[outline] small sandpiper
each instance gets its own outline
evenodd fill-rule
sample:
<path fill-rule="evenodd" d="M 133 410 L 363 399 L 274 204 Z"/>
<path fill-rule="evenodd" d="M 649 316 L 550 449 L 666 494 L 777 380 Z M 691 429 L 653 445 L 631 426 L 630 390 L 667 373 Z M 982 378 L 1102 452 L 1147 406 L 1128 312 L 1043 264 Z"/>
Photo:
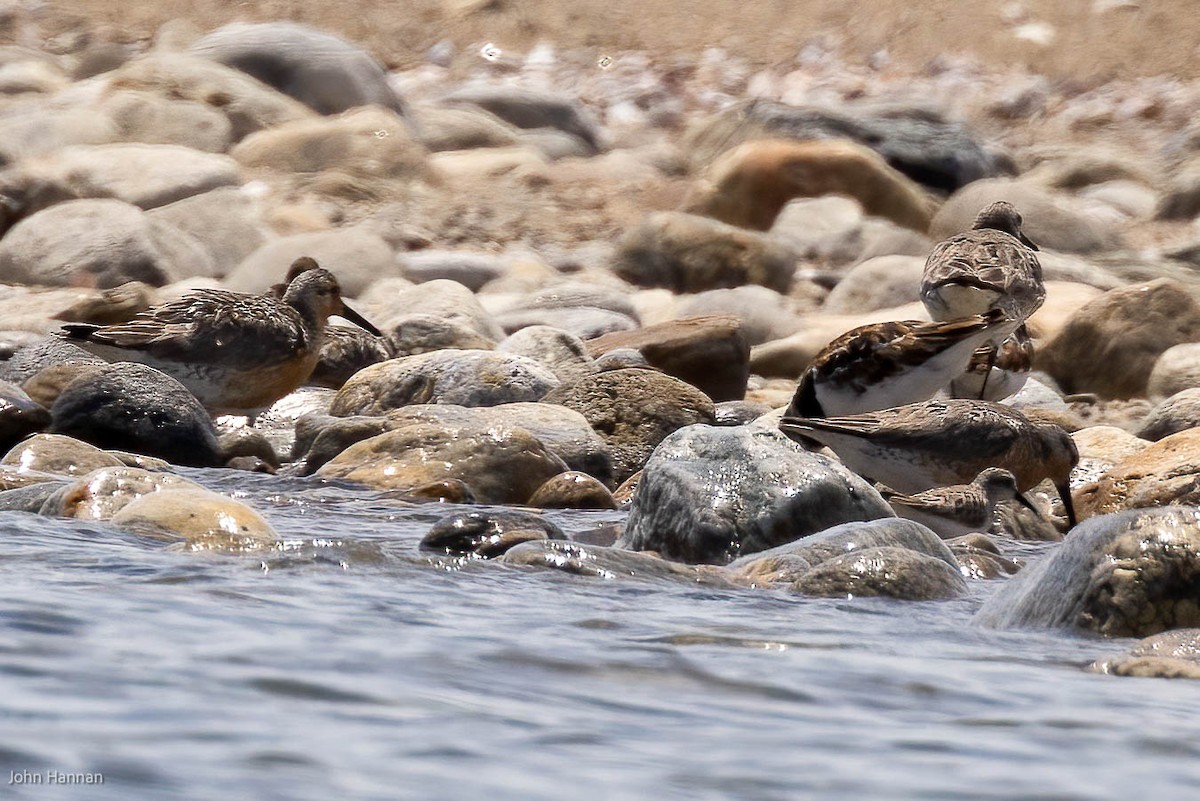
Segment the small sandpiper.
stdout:
<path fill-rule="evenodd" d="M 985 313 L 950 322 L 897 321 L 872 324 L 853 329 L 834 340 L 819 353 L 801 377 L 787 416 L 821 417 L 863 413 L 928 400 L 953 380 L 966 372 L 976 350 L 994 337 L 993 326 L 1003 324 L 1007 318 L 1001 309 L 992 309 Z"/>
<path fill-rule="evenodd" d="M 980 473 L 971 483 L 932 489 L 912 495 L 906 495 L 885 490 L 881 492 L 898 516 L 926 525 L 944 539 L 951 539 L 971 533 L 987 533 L 992 529 L 995 506 L 1002 501 L 1015 500 L 1036 513 L 1036 508 L 1018 491 L 1016 479 L 1012 473 L 1001 468 L 988 468 Z"/>
<path fill-rule="evenodd" d="M 260 295 L 247 295 L 221 290 L 201 289 L 173 302 L 152 308 L 123 324 L 108 326 L 64 324 L 62 335 L 106 360 L 141 362 L 178 379 L 214 415 L 247 415 L 252 417 L 307 381 L 318 360 L 329 315 L 337 314 L 378 336 L 379 330 L 343 303 L 337 281 L 331 272 L 315 266 L 298 273 L 279 297 L 270 291 Z"/>
<path fill-rule="evenodd" d="M 1024 323 L 1045 301 L 1042 269 L 1035 252 L 1038 248 L 1022 231 L 1022 217 L 1011 203 L 997 200 L 979 211 L 971 230 L 953 236 L 935 245 L 926 262 L 920 290 L 921 299 L 934 320 L 952 320 L 998 308 L 1003 310 L 1009 322 L 995 326 L 992 342 L 996 346 L 1015 333 L 1019 348 L 1032 347 Z M 996 359 L 994 350 L 987 369 L 981 373 L 986 380 Z"/>
<path fill-rule="evenodd" d="M 827 419 L 784 417 L 779 426 L 784 433 L 800 441 L 814 440 L 830 447 L 851 470 L 902 493 L 917 493 L 933 488 L 967 483 L 988 467 L 1003 467 L 1016 477 L 1018 492 L 1025 492 L 1049 477 L 1062 498 L 1071 527 L 1076 521 L 1070 495 L 1069 474 L 1078 461 L 1078 451 L 1068 432 L 1052 423 L 1034 423 L 1015 410 L 999 404 L 975 400 L 947 400 L 916 403 L 867 414 Z"/>

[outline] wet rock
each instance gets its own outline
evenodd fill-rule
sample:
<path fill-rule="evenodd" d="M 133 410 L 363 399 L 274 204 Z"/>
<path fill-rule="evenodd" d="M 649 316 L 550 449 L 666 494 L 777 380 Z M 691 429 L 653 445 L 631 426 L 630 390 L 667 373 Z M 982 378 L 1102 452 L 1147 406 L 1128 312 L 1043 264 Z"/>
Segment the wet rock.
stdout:
<path fill-rule="evenodd" d="M 315 116 L 308 107 L 240 71 L 201 57 L 176 53 L 154 52 L 130 61 L 109 75 L 112 84 L 126 89 L 152 91 L 167 97 L 200 103 L 217 110 L 229 119 L 233 141 L 238 141 L 251 132 L 280 125 L 290 121 Z"/>
<path fill-rule="evenodd" d="M 744 396 L 749 375 L 749 347 L 741 332 L 740 322 L 736 318 L 727 316 L 707 316 L 671 321 L 645 327 L 635 331 L 612 333 L 587 342 L 589 353 L 595 358 L 615 349 L 632 348 L 640 352 L 649 364 L 698 388 L 715 401 L 739 400 Z"/>
<path fill-rule="evenodd" d="M 76 200 L 57 204 L 18 222 L 0 241 L 0 281 L 48 286 L 92 286 L 109 289 L 134 280 L 157 286 L 187 277 L 213 274 L 213 265 L 208 254 L 197 241 L 168 223 L 150 217 L 133 205 L 117 200 Z"/>
<path fill-rule="evenodd" d="M 666 557 L 689 562 L 725 563 L 741 555 L 765 550 L 850 520 L 866 520 L 894 516 L 889 506 L 869 484 L 834 460 L 807 452 L 776 431 L 764 428 L 692 426 L 670 435 L 651 455 L 635 495 L 625 536 L 625 545 L 635 550 L 655 550 Z"/>
<path fill-rule="evenodd" d="M 34 401 L 20 388 L 7 382 L 0 380 L 0 450 L 6 451 L 26 436 L 43 430 L 50 425 L 50 412 Z"/>
<path fill-rule="evenodd" d="M 1171 396 L 1158 405 L 1145 420 L 1136 435 L 1143 440 L 1158 441 L 1168 436 L 1200 425 L 1200 387 L 1183 390 Z"/>
<path fill-rule="evenodd" d="M 161 457 L 175 464 L 213 466 L 220 463 L 219 444 L 210 417 L 193 395 L 174 379 L 144 365 L 126 362 L 113 364 L 68 386 L 58 397 L 51 409 L 54 431 L 81 439 L 99 446 L 133 451 Z"/>
<path fill-rule="evenodd" d="M 595 477 L 578 471 L 569 471 L 553 477 L 543 484 L 530 498 L 528 502 L 530 506 L 541 508 L 597 509 L 616 509 L 616 503 L 610 490 Z"/>
<path fill-rule="evenodd" d="M 123 466 L 103 468 L 89 472 L 76 481 L 60 489 L 43 504 L 38 513 L 84 520 L 108 520 L 130 503 L 143 495 L 168 489 L 180 489 L 203 490 L 200 486 L 189 480 L 170 473 L 152 472 L 132 467 Z"/>
<path fill-rule="evenodd" d="M 867 260 L 849 270 L 830 292 L 822 306 L 822 311 L 834 314 L 854 314 L 895 307 L 920 301 L 919 290 L 926 260 L 922 257 L 891 255 Z"/>
<path fill-rule="evenodd" d="M 476 556 L 482 558 L 494 558 L 500 556 L 519 543 L 538 540 L 565 540 L 566 537 L 559 527 L 538 514 L 514 510 L 510 511 L 458 513 L 438 520 L 420 542 L 420 550 L 455 556 Z"/>
<path fill-rule="evenodd" d="M 797 106 L 756 98 L 735 104 L 698 127 L 689 137 L 695 160 L 707 162 L 722 151 L 751 139 L 782 138 L 800 141 L 846 137 L 874 149 L 894 168 L 913 180 L 942 191 L 953 191 L 972 182 L 1002 171 L 1004 165 L 983 147 L 962 124 L 950 121 L 933 109 L 864 104 L 846 104 L 836 110 L 821 106 Z"/>
<path fill-rule="evenodd" d="M 96 373 L 104 369 L 105 364 L 65 363 L 52 365 L 41 370 L 22 384 L 22 389 L 37 403 L 48 410 L 67 386 L 79 379 Z"/>
<path fill-rule="evenodd" d="M 394 408 L 421 403 L 453 404 L 463 406 L 494 406 L 500 404 L 537 401 L 559 385 L 558 379 L 546 368 L 532 359 L 490 351 L 446 349 L 382 362 L 363 369 L 346 382 L 335 399 L 330 411 L 335 415 L 378 414 Z"/>
<path fill-rule="evenodd" d="M 1107 636 L 1144 636 L 1170 629 L 1200 625 L 1200 604 L 1196 603 L 1195 588 L 1200 569 L 1200 511 L 1194 507 L 1173 507 L 1161 509 L 1141 509 L 1093 518 L 1076 527 L 1062 545 L 1004 585 L 985 602 L 973 622 L 993 628 L 1079 628 Z"/>
<path fill-rule="evenodd" d="M 296 259 L 305 256 L 311 257 L 337 277 L 343 296 L 356 297 L 377 279 L 400 274 L 392 249 L 378 234 L 358 227 L 298 234 L 269 241 L 246 257 L 226 279 L 227 288 L 237 292 L 259 293 L 286 279 L 287 270 Z M 379 327 L 381 322 L 367 316 Z M 357 310 L 367 315 L 364 309 Z"/>
<path fill-rule="evenodd" d="M 102 468 L 124 466 L 119 459 L 90 444 L 70 437 L 57 434 L 37 434 L 22 441 L 8 451 L 0 461 L 0 465 L 12 465 L 22 472 L 48 473 L 69 476 L 80 476 Z"/>
<path fill-rule="evenodd" d="M 929 228 L 933 205 L 917 185 L 891 167 L 871 149 L 844 139 L 826 139 L 801 142 L 775 139 L 747 142 L 725 153 L 713 162 L 687 202 L 686 210 L 734 225 L 762 231 L 770 230 L 783 207 L 793 198 L 810 198 L 833 194 L 855 198 L 869 214 L 891 220 L 898 225 L 920 232 Z"/>
<path fill-rule="evenodd" d="M 791 586 L 792 591 L 803 595 L 823 597 L 889 597 L 904 600 L 947 600 L 965 595 L 967 591 L 965 580 L 956 569 L 937 559 L 904 548 L 880 547 L 843 555 L 818 565 L 798 578 Z"/>
<path fill-rule="evenodd" d="M 1188 429 L 1146 446 L 1102 474 L 1094 486 L 1088 487 L 1078 493 L 1076 506 L 1082 516 L 1102 515 L 1123 510 L 1178 504 L 1200 503 L 1200 429 Z"/>
<path fill-rule="evenodd" d="M 715 405 L 715 424 L 722 426 L 734 426 L 750 424 L 763 415 L 772 411 L 771 407 L 763 403 L 746 400 L 720 402 Z"/>
<path fill-rule="evenodd" d="M 1187 389 L 1200 387 L 1200 342 L 1186 342 L 1173 346 L 1162 352 L 1155 363 L 1147 383 L 1146 392 L 1150 397 L 1169 397 Z"/>
<path fill-rule="evenodd" d="M 1099 661 L 1089 667 L 1090 671 L 1112 675 L 1140 677 L 1200 679 L 1200 629 L 1186 628 L 1153 635 L 1138 642 L 1125 655 Z"/>
<path fill-rule="evenodd" d="M 202 489 L 168 488 L 137 497 L 114 514 L 110 521 L 118 528 L 143 536 L 177 544 L 183 550 L 237 553 L 274 548 L 281 538 L 266 520 L 252 508 L 230 498 Z"/>
<path fill-rule="evenodd" d="M 407 124 L 397 113 L 382 108 L 370 106 L 333 117 L 299 120 L 249 135 L 230 151 L 230 155 L 243 167 L 286 174 L 317 173 L 327 170 L 336 170 L 347 175 L 410 180 L 427 177 L 426 149 L 409 135 Z"/>
<path fill-rule="evenodd" d="M 1085 211 L 1073 205 L 1069 197 L 1051 193 L 1031 183 L 1005 179 L 990 179 L 976 182 L 955 193 L 942 206 L 931 223 L 930 234 L 936 239 L 942 239 L 970 228 L 980 209 L 997 200 L 1008 200 L 1022 213 L 1024 233 L 1040 247 L 1070 253 L 1090 253 L 1118 249 L 1121 240 L 1113 229 L 1093 220 Z"/>
<path fill-rule="evenodd" d="M 509 334 L 530 326 L 547 326 L 564 330 L 582 339 L 593 339 L 610 333 L 632 331 L 638 327 L 637 321 L 632 317 L 605 309 L 589 307 L 569 308 L 536 308 L 514 309 L 496 314 L 496 322 Z"/>
<path fill-rule="evenodd" d="M 387 418 L 362 416 L 344 417 L 333 417 L 329 415 L 310 413 L 301 417 L 296 426 L 296 438 L 292 457 L 300 460 L 303 465 L 300 470 L 301 475 L 309 475 L 355 443 L 377 436 L 390 429 Z"/>
<path fill-rule="evenodd" d="M 402 292 L 374 293 L 364 298 L 365 309 L 359 309 L 381 329 L 391 327 L 415 314 L 429 315 L 460 324 L 492 342 L 498 342 L 504 338 L 504 332 L 469 289 L 455 281 L 438 279 L 406 288 Z"/>
<path fill-rule="evenodd" d="M 63 478 L 54 474 L 31 470 L 23 470 L 17 466 L 0 464 L 0 492 L 21 488 L 44 482 L 60 482 Z"/>
<path fill-rule="evenodd" d="M 456 479 L 442 479 L 415 487 L 405 493 L 404 497 L 411 500 L 461 504 L 475 504 L 477 500 L 473 491 L 466 483 Z"/>
<path fill-rule="evenodd" d="M 38 514 L 44 503 L 68 482 L 58 480 L 45 481 L 40 479 L 21 486 L 15 486 L 10 489 L 0 489 L 0 511 L 12 511 Z"/>
<path fill-rule="evenodd" d="M 471 487 L 480 503 L 497 504 L 523 504 L 549 478 L 568 468 L 527 430 L 515 427 L 414 423 L 354 444 L 317 471 L 318 476 L 356 481 L 378 489 L 406 490 L 443 479 L 458 479 Z"/>
<path fill-rule="evenodd" d="M 323 114 L 334 114 L 359 106 L 377 105 L 403 113 L 402 101 L 389 85 L 386 73 L 378 62 L 358 46 L 333 34 L 293 22 L 276 21 L 263 23 L 233 23 L 207 34 L 192 45 L 192 52 L 246 73 Z"/>
<path fill-rule="evenodd" d="M 474 86 L 458 89 L 442 98 L 443 104 L 476 106 L 521 129 L 553 128 L 575 137 L 582 142 L 594 153 L 600 150 L 599 134 L 596 122 L 577 102 L 563 97 L 505 86 Z"/>
<path fill-rule="evenodd" d="M 247 257 L 267 241 L 266 226 L 261 220 L 257 202 L 241 188 L 225 187 L 193 196 L 148 211 L 149 218 L 167 223 L 195 239 L 208 254 L 215 274 L 226 275 Z"/>
<path fill-rule="evenodd" d="M 275 469 L 281 466 L 281 461 L 273 446 L 262 432 L 250 427 L 240 427 L 220 434 L 218 438 L 221 461 L 226 463 L 231 459 L 248 457 L 257 459 Z"/>
<path fill-rule="evenodd" d="M 411 314 L 400 318 L 393 318 L 385 329 L 387 346 L 392 356 L 398 358 L 448 349 L 467 350 L 490 350 L 496 343 L 461 321 L 428 314 Z"/>
<path fill-rule="evenodd" d="M 55 365 L 80 364 L 102 365 L 107 362 L 58 337 L 42 337 L 36 342 L 19 347 L 10 358 L 0 362 L 0 379 L 15 384 L 22 384 L 45 368 Z"/>
<path fill-rule="evenodd" d="M 796 260 L 790 249 L 768 235 L 746 230 L 701 216 L 676 212 L 657 212 L 646 217 L 640 225 L 627 232 L 620 240 L 611 268 L 618 276 L 638 286 L 663 287 L 679 292 L 698 292 L 718 288 L 757 284 L 786 293 L 792 284 Z"/>
<path fill-rule="evenodd" d="M 762 286 L 748 285 L 727 289 L 715 289 L 679 299 L 676 311 L 679 318 L 704 317 L 722 315 L 735 317 L 739 322 L 742 335 L 750 346 L 792 334 L 800 328 L 801 321 L 795 310 L 797 304 L 794 299 Z"/>
<path fill-rule="evenodd" d="M 391 359 L 393 354 L 386 339 L 372 334 L 356 326 L 335 324 L 326 327 L 325 340 L 320 350 L 318 361 L 307 383 L 338 390 L 354 375 L 363 368 Z"/>
<path fill-rule="evenodd" d="M 1182 285 L 1170 279 L 1158 279 L 1150 282 L 1111 290 L 1080 308 L 1054 338 L 1039 348 L 1036 364 L 1058 382 L 1065 393 L 1092 392 L 1104 398 L 1127 398 L 1145 395 L 1149 378 L 1158 356 L 1174 345 L 1200 339 L 1200 306 Z"/>
<path fill-rule="evenodd" d="M 568 384 L 597 372 L 597 367 L 584 342 L 572 333 L 548 326 L 535 325 L 521 328 L 497 344 L 496 351 L 531 358 L 548 368 L 564 384 Z"/>
<path fill-rule="evenodd" d="M 639 470 L 622 482 L 613 493 L 614 499 L 619 509 L 627 509 L 631 505 L 637 489 L 644 474 L 644 470 Z"/>
<path fill-rule="evenodd" d="M 670 562 L 657 556 L 620 549 L 558 540 L 522 543 L 507 552 L 502 559 L 505 564 L 547 568 L 586 577 L 610 580 L 619 579 L 662 580 L 680 581 L 707 586 L 730 587 L 730 583 L 719 571 L 705 565 L 686 565 Z"/>
<path fill-rule="evenodd" d="M 1022 565 L 1018 562 L 1003 556 L 994 542 L 987 536 L 980 534 L 970 534 L 946 542 L 960 567 L 961 574 L 968 579 L 979 580 L 990 580 L 1006 578 L 1019 572 Z"/>
<path fill-rule="evenodd" d="M 542 399 L 544 403 L 562 405 L 581 413 L 610 448 L 615 481 L 623 481 L 643 466 L 656 446 L 670 433 L 680 428 L 697 423 L 712 423 L 716 416 L 711 399 L 685 382 L 653 371 L 637 369 L 620 369 L 596 374 L 550 392 Z"/>

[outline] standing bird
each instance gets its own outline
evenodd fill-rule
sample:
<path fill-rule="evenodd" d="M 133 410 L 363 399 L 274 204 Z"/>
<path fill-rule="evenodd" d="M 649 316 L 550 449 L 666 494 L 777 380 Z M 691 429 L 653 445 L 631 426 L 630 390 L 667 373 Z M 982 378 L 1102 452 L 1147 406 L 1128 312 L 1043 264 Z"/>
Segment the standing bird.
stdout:
<path fill-rule="evenodd" d="M 976 350 L 994 337 L 993 327 L 1007 320 L 1002 310 L 992 309 L 986 313 L 948 322 L 895 321 L 872 324 L 853 329 L 834 340 L 821 351 L 802 375 L 787 415 L 805 417 L 821 417 L 863 413 L 927 400 L 957 377 L 966 372 Z"/>
<path fill-rule="evenodd" d="M 105 360 L 141 362 L 173 377 L 194 394 L 211 414 L 255 415 L 306 381 L 317 363 L 329 316 L 336 313 L 378 336 L 378 329 L 343 303 L 335 276 L 320 267 L 301 271 L 283 291 L 281 298 L 270 291 L 260 295 L 247 295 L 221 290 L 201 289 L 175 301 L 142 312 L 126 323 L 104 327 L 80 324 L 63 325 L 63 336 Z"/>
<path fill-rule="evenodd" d="M 1015 476 L 1019 493 L 1027 491 L 1049 477 L 1061 496 L 1071 527 L 1076 521 L 1070 494 L 1069 475 L 1080 458 L 1073 440 L 1063 428 L 1049 423 L 1034 423 L 1015 410 L 999 404 L 974 400 L 950 400 L 916 403 L 867 414 L 826 419 L 784 417 L 778 426 L 785 434 L 800 441 L 814 440 L 828 446 L 851 470 L 903 493 L 917 493 L 928 489 L 967 483 L 988 467 L 1003 467 Z"/>
<path fill-rule="evenodd" d="M 1006 324 L 996 326 L 991 344 L 998 347 L 1009 335 L 1014 335 L 1019 349 L 1024 350 L 1032 346 L 1024 323 L 1045 301 L 1045 291 L 1041 266 L 1035 254 L 1037 246 L 1022 233 L 1022 218 L 1011 203 L 997 200 L 980 211 L 970 230 L 953 236 L 935 245 L 926 262 L 920 290 L 921 299 L 934 320 L 951 320 L 1000 308 L 1008 319 Z M 980 397 L 986 389 L 987 377 L 995 363 L 997 351 L 994 347 L 986 361 L 987 371 L 981 371 L 984 377 Z"/>
<path fill-rule="evenodd" d="M 1036 513 L 1036 508 L 1018 491 L 1016 479 L 1012 473 L 1000 468 L 986 468 L 971 483 L 932 489 L 912 495 L 906 495 L 890 491 L 880 491 L 898 516 L 926 525 L 945 540 L 975 532 L 986 533 L 992 528 L 995 506 L 1002 501 L 1015 500 Z"/>

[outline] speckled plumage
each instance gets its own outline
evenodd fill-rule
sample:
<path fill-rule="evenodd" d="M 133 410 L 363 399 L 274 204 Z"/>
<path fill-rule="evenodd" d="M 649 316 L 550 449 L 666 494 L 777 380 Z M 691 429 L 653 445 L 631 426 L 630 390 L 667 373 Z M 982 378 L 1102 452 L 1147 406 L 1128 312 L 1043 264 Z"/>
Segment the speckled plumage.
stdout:
<path fill-rule="evenodd" d="M 975 532 L 985 533 L 991 530 L 996 503 L 1006 500 L 1018 499 L 1027 504 L 1018 491 L 1016 480 L 1012 473 L 1001 468 L 987 468 L 970 483 L 932 489 L 911 495 L 887 491 L 881 493 L 899 516 L 924 524 L 946 539 L 952 538 Z"/>

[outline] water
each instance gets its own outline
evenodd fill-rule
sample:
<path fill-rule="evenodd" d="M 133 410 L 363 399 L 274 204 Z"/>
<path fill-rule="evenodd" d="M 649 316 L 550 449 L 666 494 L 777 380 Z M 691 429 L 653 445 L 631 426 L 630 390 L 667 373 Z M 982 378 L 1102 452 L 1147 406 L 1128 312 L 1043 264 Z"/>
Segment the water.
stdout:
<path fill-rule="evenodd" d="M 1130 644 L 1055 633 L 978 631 L 965 622 L 995 584 L 973 582 L 970 600 L 934 604 L 799 599 L 780 592 L 715 590 L 671 583 L 609 582 L 489 563 L 438 571 L 414 559 L 417 539 L 447 507 L 408 507 L 364 491 L 303 481 L 194 470 L 188 475 L 226 493 L 236 489 L 293 541 L 289 551 L 266 558 L 182 554 L 97 525 L 0 512 L 0 799 L 727 799 L 1068 799 L 1191 798 L 1200 784 L 1200 683 L 1110 678 L 1082 672 L 1083 666 Z M 8 785 L 10 772 L 102 772 L 103 786 Z M 554 519 L 570 532 L 615 518 L 613 513 L 561 513 Z"/>

